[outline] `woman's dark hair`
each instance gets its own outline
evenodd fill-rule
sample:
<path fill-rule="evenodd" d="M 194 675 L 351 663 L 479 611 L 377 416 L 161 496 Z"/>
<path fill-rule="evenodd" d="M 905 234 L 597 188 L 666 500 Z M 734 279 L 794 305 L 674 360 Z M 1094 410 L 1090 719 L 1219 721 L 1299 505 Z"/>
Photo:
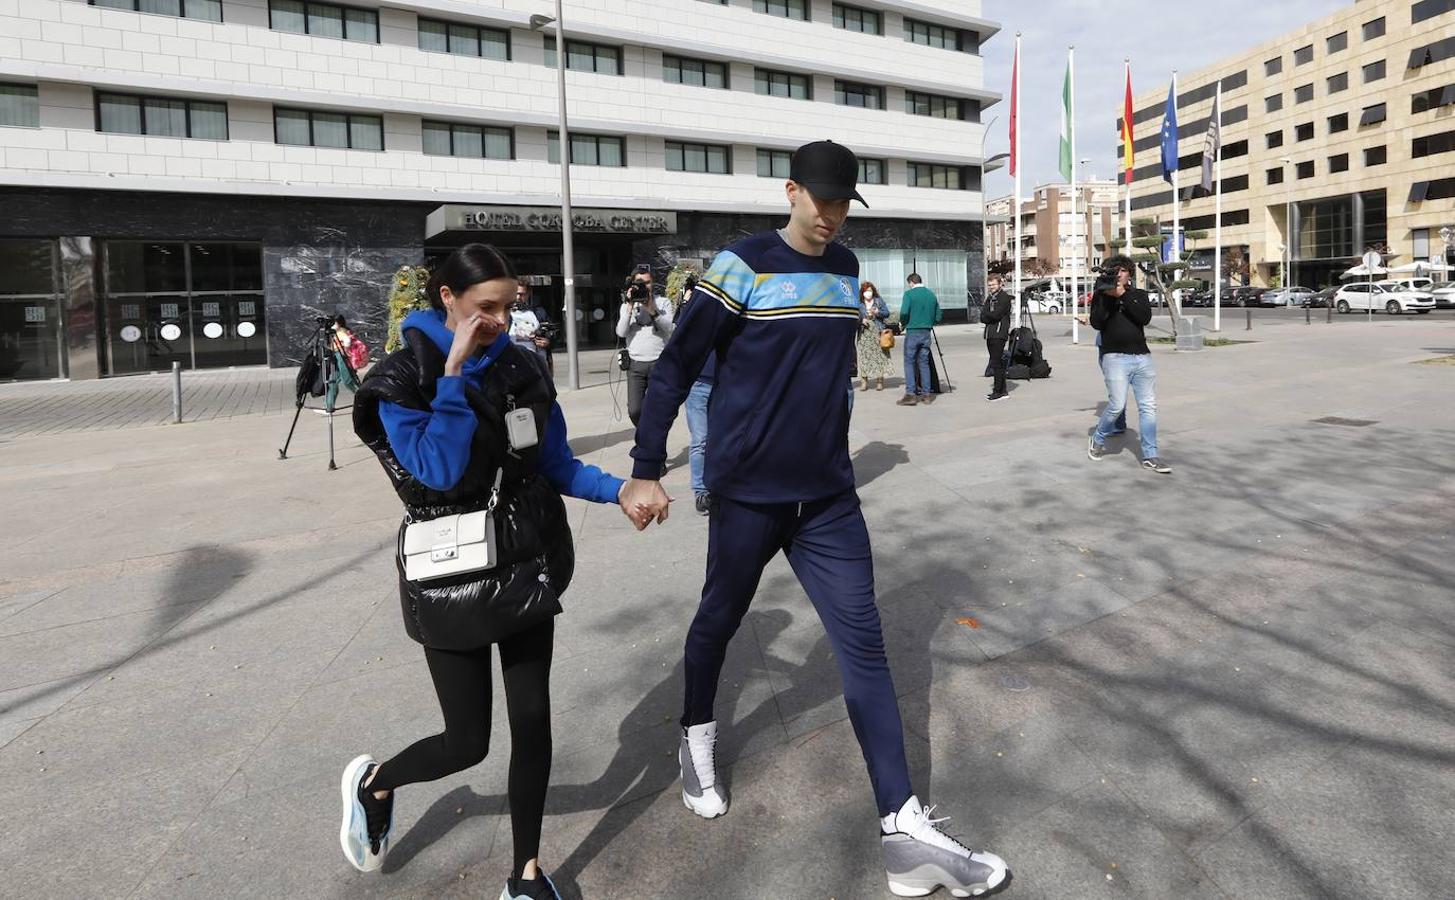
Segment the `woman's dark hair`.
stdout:
<path fill-rule="evenodd" d="M 347 330 L 348 326 L 346 318 L 341 314 L 335 316 L 334 321 L 334 325 L 337 327 L 341 327 Z"/>
<path fill-rule="evenodd" d="M 1118 254 L 1107 258 L 1101 263 L 1100 269 L 1103 274 L 1109 274 L 1114 272 L 1118 269 L 1126 269 L 1129 275 L 1135 278 L 1137 272 L 1136 267 L 1132 260 L 1127 256 L 1122 254 Z"/>
<path fill-rule="evenodd" d="M 440 289 L 447 286 L 456 296 L 462 294 L 473 285 L 502 278 L 516 279 L 517 275 L 510 260 L 494 246 L 480 243 L 471 243 L 457 249 L 441 264 L 432 271 L 426 290 L 427 300 L 436 311 L 445 311 Z"/>
<path fill-rule="evenodd" d="M 861 282 L 861 295 L 864 288 L 866 288 L 872 291 L 873 297 L 878 298 L 882 297 L 876 285 L 871 281 L 866 281 Z"/>

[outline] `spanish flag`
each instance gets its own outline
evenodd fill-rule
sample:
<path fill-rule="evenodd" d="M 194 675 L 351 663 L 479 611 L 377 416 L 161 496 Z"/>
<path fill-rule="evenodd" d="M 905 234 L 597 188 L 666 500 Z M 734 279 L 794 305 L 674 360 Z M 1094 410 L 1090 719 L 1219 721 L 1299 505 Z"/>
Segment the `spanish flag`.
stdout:
<path fill-rule="evenodd" d="M 1123 164 L 1125 172 L 1124 183 L 1128 185 L 1132 183 L 1135 157 L 1134 138 L 1133 103 L 1129 61 L 1125 62 L 1126 70 L 1124 108 L 1121 131 Z"/>

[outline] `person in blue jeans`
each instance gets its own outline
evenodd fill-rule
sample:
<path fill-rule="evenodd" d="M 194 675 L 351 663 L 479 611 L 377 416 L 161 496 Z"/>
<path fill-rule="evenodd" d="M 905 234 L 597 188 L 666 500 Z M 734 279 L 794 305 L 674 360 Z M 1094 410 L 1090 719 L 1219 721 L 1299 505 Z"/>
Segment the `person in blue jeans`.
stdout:
<path fill-rule="evenodd" d="M 924 284 L 920 275 L 913 273 L 907 277 L 908 288 L 903 297 L 900 313 L 900 321 L 905 330 L 904 362 L 906 383 L 904 396 L 896 404 L 903 406 L 933 403 L 936 398 L 930 388 L 930 355 L 933 326 L 940 323 L 943 315 L 935 294 Z"/>
<path fill-rule="evenodd" d="M 1155 370 L 1143 331 L 1151 318 L 1151 304 L 1146 292 L 1132 286 L 1133 264 L 1128 257 L 1117 255 L 1102 264 L 1103 275 L 1116 272 L 1115 285 L 1108 290 L 1099 290 L 1093 295 L 1089 323 L 1097 330 L 1108 403 L 1088 443 L 1088 457 L 1096 462 L 1105 457 L 1105 444 L 1120 416 L 1124 415 L 1128 389 L 1135 395 L 1139 411 L 1142 467 L 1160 474 L 1170 474 L 1171 470 L 1158 456 Z"/>
<path fill-rule="evenodd" d="M 1110 433 L 1113 436 L 1125 433 L 1127 427 L 1126 422 L 1125 406 L 1120 414 L 1117 418 Z M 1096 337 L 1096 345 L 1098 349 L 1098 363 L 1104 379 L 1106 374 L 1104 363 L 1105 351 L 1102 345 L 1102 333 L 1098 331 Z"/>
<path fill-rule="evenodd" d="M 708 431 L 708 408 L 714 384 L 716 371 L 716 356 L 712 354 L 689 391 L 684 407 L 690 437 L 689 448 L 689 466 L 695 509 L 701 515 L 706 515 L 710 512 L 711 496 L 707 489 L 704 476 Z"/>

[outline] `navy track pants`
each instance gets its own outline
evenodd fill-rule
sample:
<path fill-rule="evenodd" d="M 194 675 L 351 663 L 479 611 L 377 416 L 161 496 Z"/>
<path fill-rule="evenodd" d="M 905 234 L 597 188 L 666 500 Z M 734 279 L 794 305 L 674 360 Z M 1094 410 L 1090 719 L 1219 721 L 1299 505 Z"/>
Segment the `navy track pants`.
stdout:
<path fill-rule="evenodd" d="M 711 514 L 706 580 L 699 607 L 685 643 L 684 727 L 714 721 L 713 707 L 727 645 L 738 629 L 758 587 L 764 566 L 782 550 L 824 625 L 839 666 L 849 717 L 864 755 L 880 816 L 898 811 L 912 793 L 905 754 L 902 722 L 886 656 L 880 618 L 875 601 L 873 567 L 869 538 L 857 494 L 851 490 L 835 497 L 806 503 L 752 504 L 715 496 Z"/>

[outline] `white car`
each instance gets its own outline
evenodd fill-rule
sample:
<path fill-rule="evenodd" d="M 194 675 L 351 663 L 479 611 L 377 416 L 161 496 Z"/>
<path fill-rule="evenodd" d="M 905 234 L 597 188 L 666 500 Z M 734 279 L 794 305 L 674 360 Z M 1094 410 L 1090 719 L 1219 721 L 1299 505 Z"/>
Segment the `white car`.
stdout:
<path fill-rule="evenodd" d="M 1455 308 L 1455 281 L 1450 281 L 1434 284 L 1428 289 L 1435 299 L 1436 307 L 1440 309 Z"/>
<path fill-rule="evenodd" d="M 1034 314 L 1059 314 L 1066 309 L 1067 297 L 1065 292 L 1057 290 L 1042 291 L 1033 293 L 1027 298 L 1028 309 Z"/>
<path fill-rule="evenodd" d="M 1382 309 L 1390 315 L 1409 313 L 1427 313 L 1435 308 L 1435 300 L 1430 293 L 1410 290 L 1395 282 L 1379 282 L 1371 284 L 1364 282 L 1347 284 L 1339 289 L 1334 296 L 1334 305 L 1341 314 L 1356 310 Z"/>
<path fill-rule="evenodd" d="M 1314 289 L 1298 286 L 1282 289 L 1275 289 L 1265 292 L 1260 299 L 1260 305 L 1270 305 L 1276 307 L 1302 307 L 1315 293 Z"/>

